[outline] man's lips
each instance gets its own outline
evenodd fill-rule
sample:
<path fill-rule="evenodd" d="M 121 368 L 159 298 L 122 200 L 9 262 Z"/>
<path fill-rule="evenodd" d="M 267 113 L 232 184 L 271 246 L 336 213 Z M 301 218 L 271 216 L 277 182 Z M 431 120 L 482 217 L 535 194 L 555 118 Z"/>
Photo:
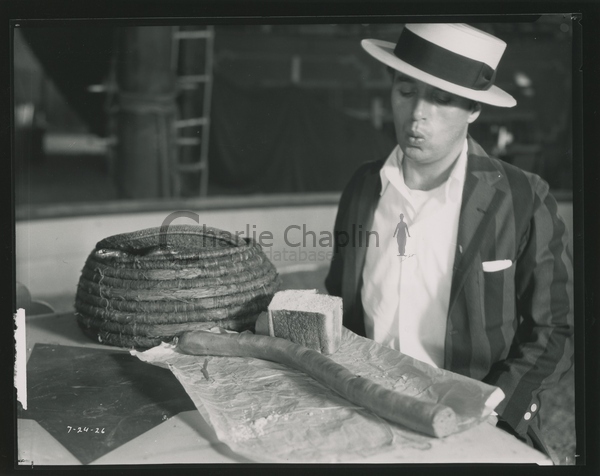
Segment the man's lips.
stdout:
<path fill-rule="evenodd" d="M 410 131 L 406 133 L 407 140 L 409 144 L 414 145 L 418 145 L 424 142 L 425 140 L 425 136 L 421 133 L 417 131 Z"/>

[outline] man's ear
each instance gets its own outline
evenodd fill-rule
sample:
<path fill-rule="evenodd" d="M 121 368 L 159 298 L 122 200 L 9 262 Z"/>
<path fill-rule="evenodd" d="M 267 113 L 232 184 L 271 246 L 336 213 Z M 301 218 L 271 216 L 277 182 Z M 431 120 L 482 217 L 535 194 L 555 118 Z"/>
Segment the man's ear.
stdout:
<path fill-rule="evenodd" d="M 472 103 L 471 111 L 467 122 L 470 124 L 474 122 L 479 116 L 482 110 L 482 108 L 481 103 L 474 101 Z"/>

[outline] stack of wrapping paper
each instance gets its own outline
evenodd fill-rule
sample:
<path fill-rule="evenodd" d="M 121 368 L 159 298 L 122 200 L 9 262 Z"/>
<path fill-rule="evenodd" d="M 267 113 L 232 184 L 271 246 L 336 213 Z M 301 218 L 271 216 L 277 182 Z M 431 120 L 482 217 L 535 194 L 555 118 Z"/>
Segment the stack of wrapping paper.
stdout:
<path fill-rule="evenodd" d="M 385 420 L 349 402 L 305 374 L 277 363 L 250 358 L 181 355 L 170 345 L 164 344 L 143 352 L 130 351 L 143 361 L 170 369 L 181 383 L 206 421 L 211 424 L 220 440 L 237 453 L 259 462 L 350 462 L 370 460 L 386 461 L 386 455 L 395 455 L 390 459 L 398 462 L 399 448 L 407 448 L 406 454 L 428 450 L 444 441 L 421 434 Z M 455 411 L 461 432 L 484 421 L 505 395 L 500 389 L 451 372 L 435 368 L 344 329 L 341 348 L 329 357 L 358 375 L 368 378 L 388 388 L 429 401 L 447 405 Z"/>

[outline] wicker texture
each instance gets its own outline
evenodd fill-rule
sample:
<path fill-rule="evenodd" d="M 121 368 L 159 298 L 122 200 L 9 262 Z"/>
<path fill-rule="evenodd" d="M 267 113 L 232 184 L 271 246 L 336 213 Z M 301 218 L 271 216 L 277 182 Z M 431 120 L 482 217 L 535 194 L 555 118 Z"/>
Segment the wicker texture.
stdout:
<path fill-rule="evenodd" d="M 88 336 L 105 344 L 144 349 L 172 339 L 184 331 L 209 329 L 215 326 L 237 331 L 253 329 L 258 316 L 267 306 L 280 285 L 280 279 L 275 268 L 255 241 L 213 228 L 185 225 L 173 225 L 167 228 L 153 228 L 112 236 L 99 241 L 86 261 L 79 281 L 75 304 L 79 325 Z"/>

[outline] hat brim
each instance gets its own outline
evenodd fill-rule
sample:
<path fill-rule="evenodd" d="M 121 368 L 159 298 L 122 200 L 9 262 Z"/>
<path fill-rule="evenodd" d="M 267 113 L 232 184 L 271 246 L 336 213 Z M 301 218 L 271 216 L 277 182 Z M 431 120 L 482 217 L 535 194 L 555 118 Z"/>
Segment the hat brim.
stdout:
<path fill-rule="evenodd" d="M 409 76 L 445 91 L 476 101 L 494 106 L 510 108 L 516 106 L 516 101 L 511 95 L 494 85 L 490 89 L 480 91 L 471 89 L 449 82 L 427 73 L 409 64 L 395 56 L 393 52 L 395 48 L 394 44 L 390 42 L 373 39 L 366 39 L 361 41 L 361 45 L 366 52 L 379 61 Z"/>

